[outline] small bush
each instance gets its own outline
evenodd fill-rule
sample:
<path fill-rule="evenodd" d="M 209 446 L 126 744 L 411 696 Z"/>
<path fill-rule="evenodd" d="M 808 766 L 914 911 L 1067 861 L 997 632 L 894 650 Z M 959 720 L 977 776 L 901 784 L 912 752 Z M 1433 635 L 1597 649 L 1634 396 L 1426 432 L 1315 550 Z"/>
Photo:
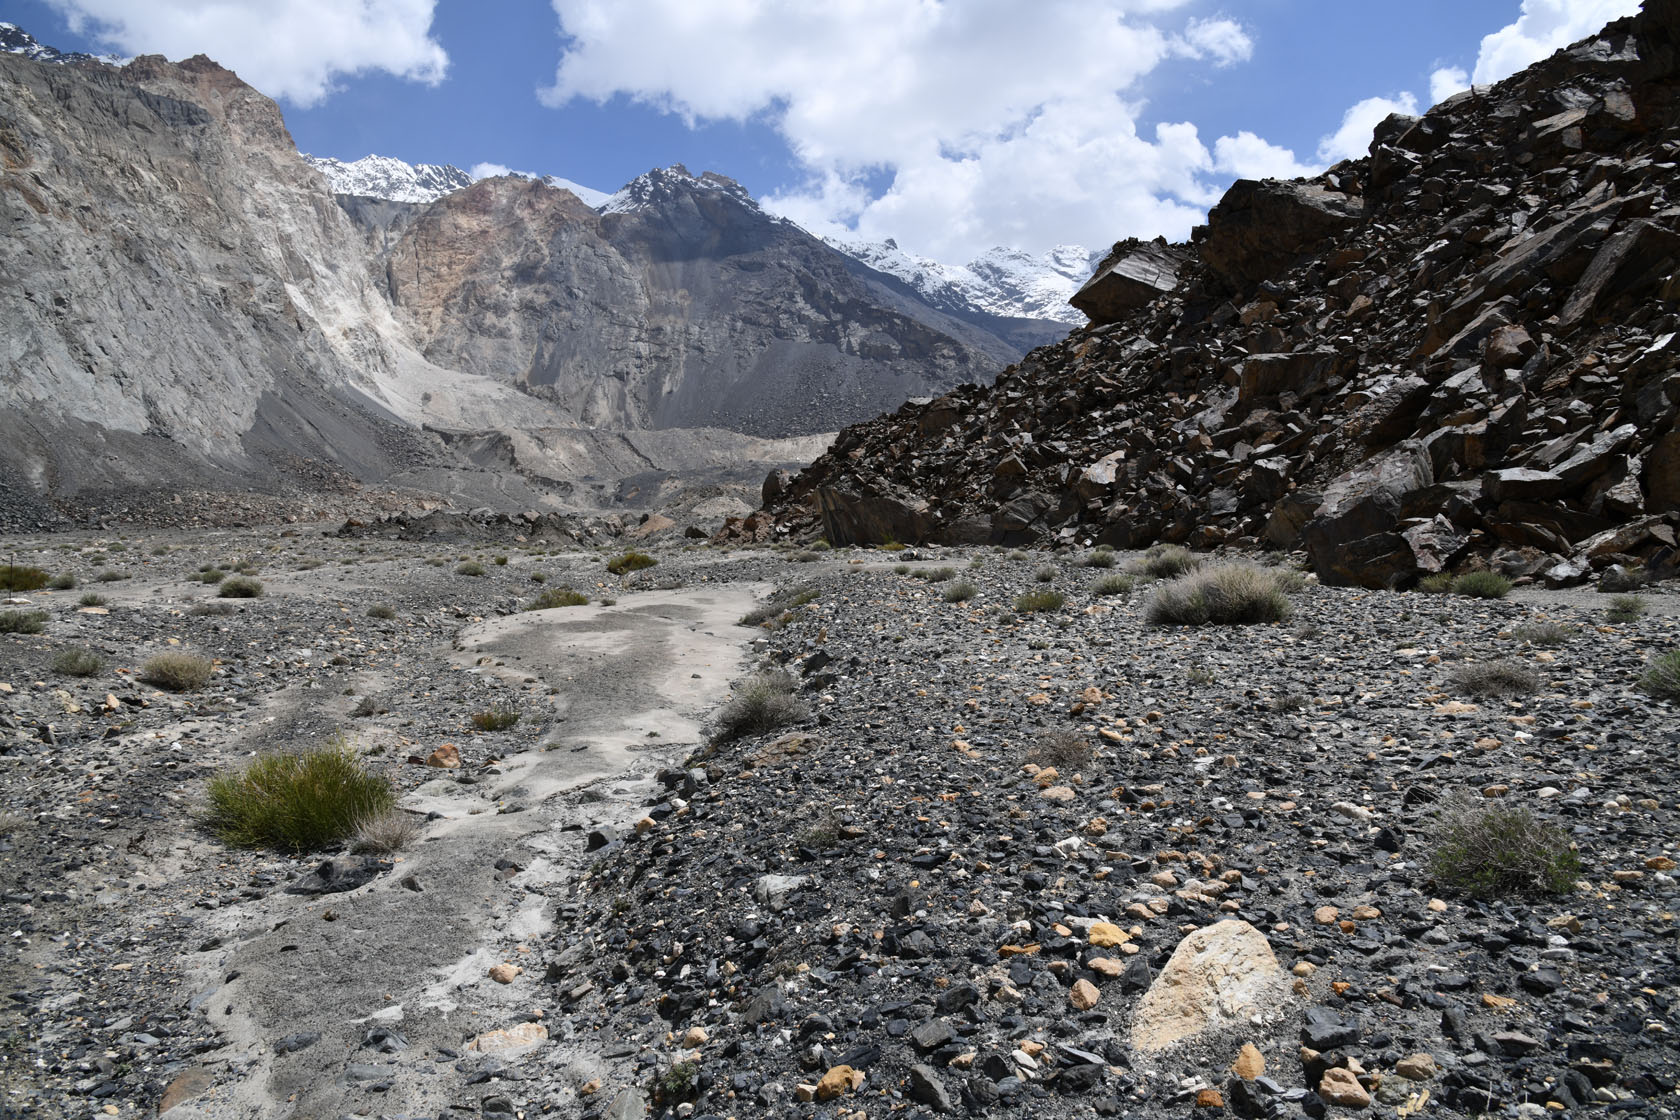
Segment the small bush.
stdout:
<path fill-rule="evenodd" d="M 1641 598 L 1635 595 L 1628 594 L 1612 597 L 1606 618 L 1613 623 L 1626 623 L 1635 621 L 1646 613 L 1646 604 Z"/>
<path fill-rule="evenodd" d="M 261 581 L 244 576 L 230 577 L 223 581 L 217 593 L 219 598 L 252 598 L 261 597 L 264 592 L 264 586 Z"/>
<path fill-rule="evenodd" d="M 1054 767 L 1060 771 L 1071 771 L 1087 766 L 1092 756 L 1092 746 L 1087 739 L 1071 731 L 1059 730 L 1044 733 L 1037 738 L 1027 752 L 1026 760 L 1042 767 Z"/>
<path fill-rule="evenodd" d="M 53 671 L 61 675 L 79 677 L 90 677 L 102 671 L 105 665 L 105 659 L 91 649 L 78 648 L 64 650 L 55 655 L 51 663 Z"/>
<path fill-rule="evenodd" d="M 931 583 L 945 582 L 952 579 L 958 574 L 954 567 L 943 566 L 925 570 L 918 574 L 921 578 Z"/>
<path fill-rule="evenodd" d="M 218 601 L 196 603 L 187 611 L 190 616 L 226 616 L 235 613 L 236 608 L 230 603 Z"/>
<path fill-rule="evenodd" d="M 498 555 L 493 558 L 493 563 L 497 566 L 506 566 L 509 562 L 509 558 L 505 555 Z"/>
<path fill-rule="evenodd" d="M 51 590 L 60 591 L 73 589 L 79 584 L 74 574 L 67 572 L 61 572 L 53 576 L 47 585 Z"/>
<path fill-rule="evenodd" d="M 761 734 L 804 719 L 809 715 L 809 707 L 796 693 L 797 683 L 792 676 L 783 671 L 753 676 L 737 686 L 734 697 L 718 712 L 716 741 L 727 742 L 747 735 Z"/>
<path fill-rule="evenodd" d="M 889 540 L 876 546 L 878 550 L 882 551 L 895 552 L 904 551 L 906 546 L 900 542 Z"/>
<path fill-rule="evenodd" d="M 396 797 L 386 779 L 368 773 L 348 747 L 341 743 L 298 753 L 280 752 L 261 756 L 240 773 L 225 772 L 208 783 L 209 809 L 206 822 L 227 844 L 243 847 L 271 847 L 293 853 L 317 850 L 347 838 L 365 822 L 393 811 Z"/>
<path fill-rule="evenodd" d="M 147 661 L 142 668 L 140 679 L 168 691 L 191 691 L 200 688 L 209 680 L 213 670 L 212 663 L 204 658 L 181 652 L 167 652 L 158 655 Z"/>
<path fill-rule="evenodd" d="M 1462 596 L 1484 599 L 1503 599 L 1513 587 L 1512 581 L 1499 573 L 1491 571 L 1472 571 L 1456 577 L 1451 584 L 1452 593 Z"/>
<path fill-rule="evenodd" d="M 37 567 L 8 564 L 0 566 L 0 591 L 13 592 L 29 591 L 45 588 L 48 584 L 48 573 Z"/>
<path fill-rule="evenodd" d="M 130 577 L 128 573 L 113 569 L 103 569 L 94 576 L 95 580 L 99 582 L 114 582 L 126 580 Z"/>
<path fill-rule="evenodd" d="M 395 608 L 388 604 L 378 603 L 369 607 L 366 613 L 367 617 L 378 620 L 393 620 L 397 614 Z"/>
<path fill-rule="evenodd" d="M 1453 588 L 1453 577 L 1446 573 L 1435 573 L 1421 578 L 1416 586 L 1418 591 L 1427 594 L 1448 594 Z"/>
<path fill-rule="evenodd" d="M 1600 592 L 1613 594 L 1634 592 L 1644 588 L 1649 582 L 1646 573 L 1640 570 L 1626 568 L 1618 565 L 1608 568 L 1601 574 L 1597 587 Z"/>
<path fill-rule="evenodd" d="M 913 570 L 909 564 L 897 564 L 892 569 L 895 574 L 902 576 L 910 575 Z"/>
<path fill-rule="evenodd" d="M 1430 870 L 1438 882 L 1478 897 L 1535 891 L 1558 894 L 1569 892 L 1581 871 L 1581 862 L 1569 846 L 1565 832 L 1539 820 L 1527 809 L 1481 800 L 1461 793 L 1447 799 L 1437 826 Z"/>
<path fill-rule="evenodd" d="M 1552 647 L 1564 644 L 1577 632 L 1575 628 L 1553 622 L 1544 622 L 1519 625 L 1511 634 L 1515 640 L 1538 646 Z"/>
<path fill-rule="evenodd" d="M 587 596 L 569 587 L 555 587 L 545 589 L 524 609 L 532 611 L 584 605 L 590 601 Z"/>
<path fill-rule="evenodd" d="M 1093 585 L 1093 590 L 1096 595 L 1103 596 L 1111 596 L 1131 593 L 1136 588 L 1136 577 L 1127 573 L 1110 573 L 1099 578 Z"/>
<path fill-rule="evenodd" d="M 108 604 L 108 600 L 105 596 L 92 592 L 88 592 L 79 597 L 78 605 L 82 607 L 103 607 Z"/>
<path fill-rule="evenodd" d="M 540 585 L 546 583 L 548 577 L 547 573 L 540 571 L 534 571 L 529 574 L 529 580 Z"/>
<path fill-rule="evenodd" d="M 609 560 L 606 565 L 608 572 L 615 575 L 621 575 L 655 566 L 658 562 L 653 556 L 634 550 L 629 550 Z"/>
<path fill-rule="evenodd" d="M 1060 573 L 1060 568 L 1052 564 L 1046 564 L 1036 569 L 1034 573 L 1034 579 L 1038 582 L 1044 583 L 1053 582 Z"/>
<path fill-rule="evenodd" d="M 1031 559 L 1031 554 L 1025 550 L 1015 549 L 1007 553 L 1004 558 L 1006 561 L 1015 562 L 1023 562 Z"/>
<path fill-rule="evenodd" d="M 819 597 L 820 592 L 812 587 L 783 587 L 773 594 L 766 602 L 738 620 L 738 625 L 753 627 L 761 626 L 791 610 L 805 605 Z"/>
<path fill-rule="evenodd" d="M 1658 699 L 1674 701 L 1680 701 L 1680 650 L 1674 650 L 1654 658 L 1641 678 L 1640 684 L 1644 691 Z"/>
<path fill-rule="evenodd" d="M 950 584 L 944 589 L 943 600 L 948 603 L 965 602 L 974 598 L 978 592 L 978 588 L 974 583 L 966 581 L 958 581 Z"/>
<path fill-rule="evenodd" d="M 38 634 L 42 632 L 48 619 L 46 612 L 38 610 L 0 610 L 0 634 Z"/>
<path fill-rule="evenodd" d="M 209 585 L 219 584 L 227 577 L 227 573 L 220 569 L 212 567 L 201 571 L 198 575 L 199 582 Z"/>
<path fill-rule="evenodd" d="M 1135 573 L 1151 579 L 1163 579 L 1181 577 L 1200 567 L 1200 561 L 1186 549 L 1179 545 L 1161 544 L 1150 548 L 1130 566 Z"/>
<path fill-rule="evenodd" d="M 1275 571 L 1239 565 L 1221 565 L 1202 569 L 1169 581 L 1156 590 L 1146 609 L 1146 620 L 1151 625 L 1242 625 L 1281 622 L 1291 614 L 1290 604 Z"/>
<path fill-rule="evenodd" d="M 1468 662 L 1456 668 L 1451 675 L 1451 682 L 1456 689 L 1472 696 L 1485 697 L 1508 695 L 1531 695 L 1539 690 L 1542 682 L 1535 673 L 1519 663 L 1508 661 Z"/>
<path fill-rule="evenodd" d="M 1065 596 L 1061 593 L 1053 590 L 1045 589 L 1022 594 L 1015 599 L 1013 606 L 1016 613 L 1030 613 L 1052 611 L 1061 608 L 1065 602 Z"/>
<path fill-rule="evenodd" d="M 812 551 L 819 552 L 824 552 L 832 550 L 832 546 L 830 542 L 822 538 L 818 538 L 809 544 L 808 548 Z"/>
<path fill-rule="evenodd" d="M 790 558 L 793 562 L 804 563 L 814 562 L 821 559 L 820 554 L 808 549 L 795 551 Z"/>
<path fill-rule="evenodd" d="M 412 847 L 418 839 L 422 830 L 420 822 L 409 813 L 394 809 L 362 819 L 356 824 L 351 836 L 350 851 L 354 854 L 367 854 L 380 855 L 394 853 Z"/>
<path fill-rule="evenodd" d="M 465 561 L 457 565 L 454 570 L 457 575 L 473 577 L 481 577 L 486 574 L 486 570 L 482 564 L 476 561 Z"/>
<path fill-rule="evenodd" d="M 474 727 L 481 731 L 500 731 L 510 729 L 520 721 L 521 712 L 498 705 L 475 713 L 470 718 Z"/>
<path fill-rule="evenodd" d="M 1117 561 L 1114 553 L 1111 549 L 1094 551 L 1081 557 L 1078 563 L 1085 567 L 1106 569 L 1114 567 Z"/>

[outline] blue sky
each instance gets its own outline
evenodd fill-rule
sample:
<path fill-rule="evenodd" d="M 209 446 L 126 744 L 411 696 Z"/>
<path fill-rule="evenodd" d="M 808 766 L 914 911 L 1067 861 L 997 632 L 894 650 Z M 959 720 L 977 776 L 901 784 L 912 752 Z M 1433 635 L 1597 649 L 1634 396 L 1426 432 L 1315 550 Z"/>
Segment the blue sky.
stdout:
<path fill-rule="evenodd" d="M 1636 7 L 1634 0 L 1413 0 L 1403 5 L 1296 0 L 832 0 L 366 0 L 359 7 L 330 0 L 0 0 L 0 15 L 60 49 L 212 56 L 279 100 L 301 150 L 350 160 L 373 152 L 415 162 L 491 165 L 555 175 L 608 191 L 651 167 L 676 163 L 733 176 L 770 207 L 820 232 L 898 240 L 909 249 L 958 262 L 995 243 L 1041 251 L 1064 241 L 1099 247 L 1123 235 L 1180 237 L 1236 175 L 1307 173 L 1363 148 L 1372 124 L 1391 109 L 1426 109 L 1435 94 L 1498 77 Z"/>

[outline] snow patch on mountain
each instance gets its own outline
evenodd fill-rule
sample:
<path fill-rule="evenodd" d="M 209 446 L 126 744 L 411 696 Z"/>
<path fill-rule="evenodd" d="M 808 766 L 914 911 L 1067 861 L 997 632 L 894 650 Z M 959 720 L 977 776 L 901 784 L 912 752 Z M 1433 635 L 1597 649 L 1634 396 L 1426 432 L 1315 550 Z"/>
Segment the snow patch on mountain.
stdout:
<path fill-rule="evenodd" d="M 0 53 L 21 54 L 33 61 L 48 63 L 66 64 L 80 62 L 96 62 L 117 66 L 124 65 L 127 60 L 117 55 L 95 55 L 80 51 L 64 52 L 40 43 L 26 31 L 14 24 L 0 21 Z"/>
<path fill-rule="evenodd" d="M 349 162 L 304 154 L 303 158 L 326 177 L 333 193 L 373 197 L 408 203 L 427 203 L 472 184 L 472 175 L 452 165 L 410 164 L 391 157 L 371 155 Z"/>
<path fill-rule="evenodd" d="M 602 213 L 620 213 L 669 202 L 679 194 L 699 190 L 718 191 L 755 210 L 760 209 L 747 190 L 733 179 L 707 171 L 696 177 L 681 163 L 665 168 L 657 168 L 639 176 L 604 200 L 597 208 Z"/>
<path fill-rule="evenodd" d="M 883 273 L 894 276 L 914 288 L 929 304 L 946 311 L 976 311 L 993 315 L 1052 320 L 1080 326 L 1086 318 L 1066 303 L 1068 299 L 1084 283 L 1104 254 L 1075 245 L 1061 245 L 1039 255 L 1007 247 L 995 247 L 964 265 L 949 265 L 902 250 L 894 240 L 867 242 L 826 238 L 830 245 Z"/>

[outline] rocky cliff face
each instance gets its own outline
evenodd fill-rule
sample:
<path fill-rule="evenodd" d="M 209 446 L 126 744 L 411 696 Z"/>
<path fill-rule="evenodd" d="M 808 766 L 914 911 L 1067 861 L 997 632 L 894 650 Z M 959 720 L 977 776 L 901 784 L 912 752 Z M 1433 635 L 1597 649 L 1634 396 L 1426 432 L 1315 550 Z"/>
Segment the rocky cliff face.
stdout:
<path fill-rule="evenodd" d="M 938 395 L 960 384 L 987 380 L 1022 351 L 1008 335 L 1012 321 L 967 320 L 935 310 L 902 285 L 853 261 L 792 224 L 766 215 L 736 183 L 709 173 L 697 177 L 678 167 L 644 174 L 596 211 L 567 190 L 515 176 L 484 180 L 417 210 L 351 198 L 343 203 L 364 229 L 391 304 L 431 362 L 511 384 L 558 407 L 582 424 L 624 428 L 719 427 L 768 437 L 828 431 L 920 395 Z"/>
<path fill-rule="evenodd" d="M 1453 97 L 1422 118 L 1392 118 L 1377 130 L 1369 157 L 1340 165 L 1313 182 L 1236 184 L 1187 246 L 1120 244 L 1081 295 L 1092 324 L 1008 370 L 992 387 L 968 388 L 843 432 L 832 449 L 739 534 L 763 533 L 773 522 L 825 532 L 834 540 L 1099 540 L 1132 547 L 1160 540 L 1305 549 L 1325 581 L 1395 587 L 1478 556 L 1511 572 L 1568 584 L 1616 562 L 1673 569 L 1680 512 L 1680 314 L 1680 197 L 1673 166 L 1680 135 L 1680 4 L 1651 0 L 1643 12 L 1495 87 Z"/>

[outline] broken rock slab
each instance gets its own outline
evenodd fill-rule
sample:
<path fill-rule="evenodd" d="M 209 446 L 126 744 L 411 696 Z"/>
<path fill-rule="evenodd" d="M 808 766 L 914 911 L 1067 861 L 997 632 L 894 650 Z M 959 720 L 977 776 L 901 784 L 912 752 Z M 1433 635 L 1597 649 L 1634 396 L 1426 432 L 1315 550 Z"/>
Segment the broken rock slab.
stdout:
<path fill-rule="evenodd" d="M 1232 1026 L 1250 1026 L 1283 1000 L 1288 990 L 1286 979 L 1264 935 L 1248 922 L 1228 919 L 1187 934 L 1139 1003 L 1132 1026 L 1131 1044 L 1140 1051 L 1155 1052 L 1204 1032 Z"/>

